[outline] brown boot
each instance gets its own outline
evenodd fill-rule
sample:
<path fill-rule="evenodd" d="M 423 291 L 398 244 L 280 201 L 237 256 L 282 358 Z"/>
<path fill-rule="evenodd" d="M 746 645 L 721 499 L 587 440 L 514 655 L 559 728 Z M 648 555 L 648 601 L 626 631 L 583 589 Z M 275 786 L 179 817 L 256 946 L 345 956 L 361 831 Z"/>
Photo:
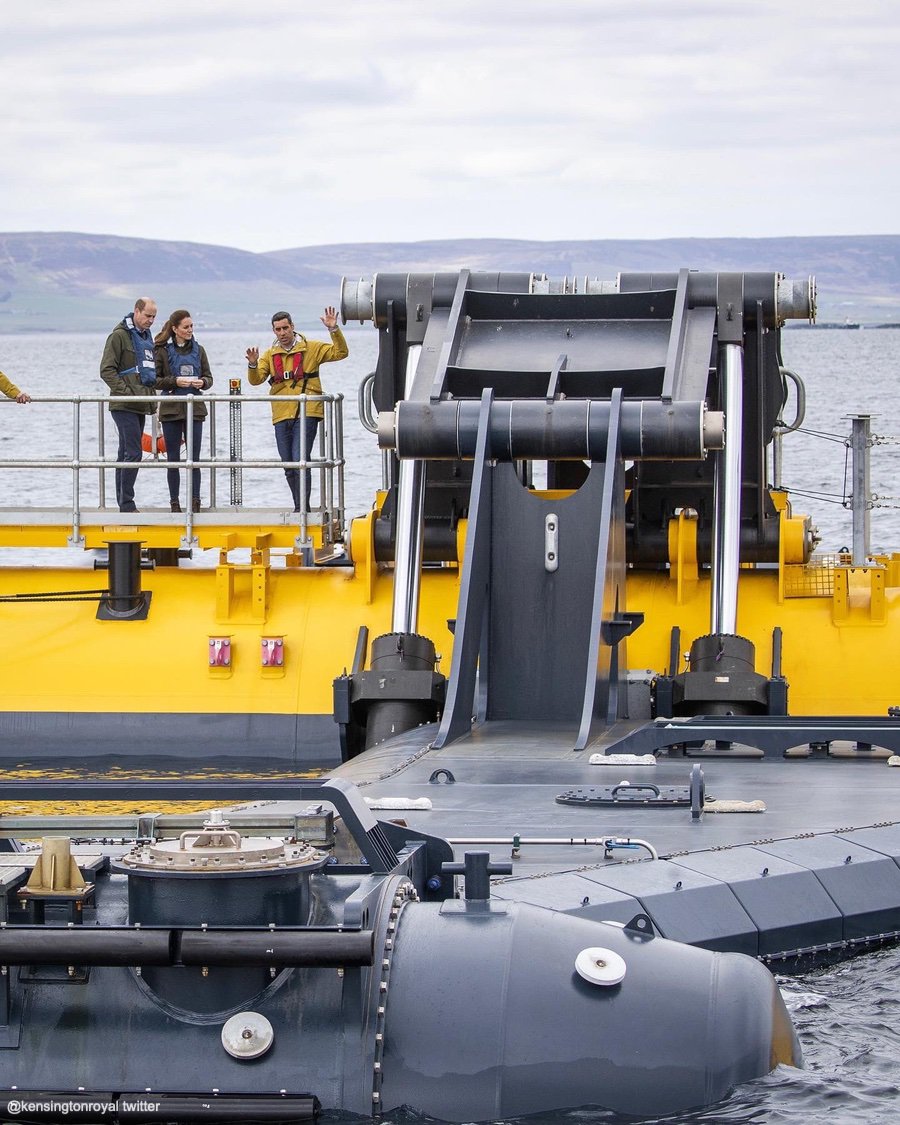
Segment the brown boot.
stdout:
<path fill-rule="evenodd" d="M 201 502 L 199 497 L 192 498 L 192 513 L 199 513 L 201 510 Z"/>
<path fill-rule="evenodd" d="M 170 502 L 170 508 L 173 513 L 181 513 L 182 509 L 180 503 L 178 499 L 172 499 Z"/>

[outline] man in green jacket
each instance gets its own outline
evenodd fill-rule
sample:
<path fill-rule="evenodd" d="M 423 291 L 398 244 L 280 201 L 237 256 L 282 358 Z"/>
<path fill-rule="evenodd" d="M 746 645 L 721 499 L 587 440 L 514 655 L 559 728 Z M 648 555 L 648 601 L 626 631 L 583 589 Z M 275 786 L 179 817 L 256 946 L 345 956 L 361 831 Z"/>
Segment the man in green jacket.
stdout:
<path fill-rule="evenodd" d="M 146 416 L 155 412 L 155 403 L 135 401 L 135 397 L 155 394 L 156 373 L 153 336 L 150 330 L 157 313 L 156 302 L 143 296 L 135 302 L 133 313 L 125 316 L 108 337 L 101 360 L 100 376 L 110 389 L 110 412 L 118 431 L 117 462 L 140 462 L 142 458 L 142 439 Z M 116 498 L 120 512 L 137 512 L 134 497 L 134 487 L 138 470 L 117 468 L 115 472 Z"/>
<path fill-rule="evenodd" d="M 350 352 L 338 322 L 337 309 L 329 305 L 320 319 L 330 334 L 330 342 L 309 339 L 296 332 L 292 318 L 287 311 L 276 312 L 272 317 L 272 325 L 275 336 L 275 344 L 261 355 L 255 346 L 246 350 L 249 382 L 253 385 L 269 382 L 276 442 L 280 458 L 283 462 L 300 461 L 305 444 L 306 460 L 311 458 L 318 427 L 324 415 L 324 404 L 321 400 L 305 403 L 286 401 L 281 397 L 304 394 L 323 395 L 318 369 L 322 363 L 343 360 Z M 296 513 L 303 505 L 308 512 L 310 504 L 311 470 L 304 470 L 302 491 L 300 469 L 284 469 Z"/>

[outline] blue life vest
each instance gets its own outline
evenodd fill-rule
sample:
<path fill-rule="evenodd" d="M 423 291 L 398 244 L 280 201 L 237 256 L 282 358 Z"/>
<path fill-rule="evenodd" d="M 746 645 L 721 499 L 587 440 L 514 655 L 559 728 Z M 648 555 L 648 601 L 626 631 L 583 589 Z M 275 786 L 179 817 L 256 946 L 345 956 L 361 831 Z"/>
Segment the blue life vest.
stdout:
<path fill-rule="evenodd" d="M 136 366 L 120 372 L 121 375 L 138 374 L 142 385 L 149 387 L 155 386 L 156 380 L 156 372 L 153 337 L 149 329 L 141 331 L 135 327 L 132 316 L 128 315 L 123 318 L 122 324 L 130 334 L 135 355 Z"/>
<path fill-rule="evenodd" d="M 193 336 L 191 342 L 191 350 L 186 353 L 177 350 L 171 339 L 166 343 L 167 353 L 170 371 L 173 377 L 201 378 L 200 346 Z M 171 393 L 184 395 L 201 393 L 198 388 L 176 387 Z"/>

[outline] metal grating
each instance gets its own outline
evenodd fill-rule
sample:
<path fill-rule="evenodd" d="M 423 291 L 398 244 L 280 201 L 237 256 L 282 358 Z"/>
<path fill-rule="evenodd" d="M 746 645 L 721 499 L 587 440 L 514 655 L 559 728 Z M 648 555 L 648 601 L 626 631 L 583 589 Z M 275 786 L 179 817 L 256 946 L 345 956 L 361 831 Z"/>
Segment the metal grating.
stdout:
<path fill-rule="evenodd" d="M 837 555 L 823 555 L 806 564 L 788 565 L 784 566 L 784 597 L 789 598 L 832 597 L 834 592 L 834 568 L 841 561 Z"/>

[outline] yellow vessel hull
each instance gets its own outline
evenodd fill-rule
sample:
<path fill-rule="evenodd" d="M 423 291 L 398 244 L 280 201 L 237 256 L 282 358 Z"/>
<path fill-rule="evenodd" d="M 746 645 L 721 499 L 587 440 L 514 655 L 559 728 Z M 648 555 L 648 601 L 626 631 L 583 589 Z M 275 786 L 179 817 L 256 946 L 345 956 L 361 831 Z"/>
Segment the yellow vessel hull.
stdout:
<path fill-rule="evenodd" d="M 338 730 L 332 719 L 334 678 L 352 669 L 362 628 L 370 640 L 391 630 L 392 566 L 375 563 L 369 518 L 354 525 L 354 566 L 299 566 L 296 553 L 278 557 L 267 547 L 254 552 L 248 564 L 231 563 L 224 551 L 216 567 L 161 567 L 143 572 L 141 584 L 152 600 L 145 620 L 99 621 L 95 602 L 65 599 L 90 584 L 84 569 L 10 568 L 0 569 L 2 689 L 0 693 L 0 724 L 8 752 L 34 758 L 43 715 L 56 717 L 38 757 L 90 753 L 143 757 L 152 751 L 176 757 L 263 756 L 316 766 L 338 759 Z M 755 644 L 758 673 L 772 674 L 773 627 L 782 629 L 782 663 L 791 715 L 883 715 L 897 703 L 895 668 L 900 652 L 900 566 L 894 557 L 869 567 L 742 569 L 737 630 Z M 653 676 L 684 670 L 684 655 L 693 640 L 709 631 L 710 588 L 704 571 L 686 577 L 675 569 L 628 573 L 628 611 L 644 613 L 643 625 L 628 639 L 624 666 Z M 449 674 L 460 569 L 448 564 L 423 569 L 418 631 L 433 640 L 441 657 L 439 670 Z M 673 628 L 680 630 L 678 669 L 670 668 Z M 281 641 L 282 664 L 271 663 L 271 641 Z M 227 640 L 228 660 L 220 664 L 215 645 Z M 9 601 L 16 595 L 44 595 L 48 600 Z M 105 578 L 91 576 L 99 589 Z"/>

